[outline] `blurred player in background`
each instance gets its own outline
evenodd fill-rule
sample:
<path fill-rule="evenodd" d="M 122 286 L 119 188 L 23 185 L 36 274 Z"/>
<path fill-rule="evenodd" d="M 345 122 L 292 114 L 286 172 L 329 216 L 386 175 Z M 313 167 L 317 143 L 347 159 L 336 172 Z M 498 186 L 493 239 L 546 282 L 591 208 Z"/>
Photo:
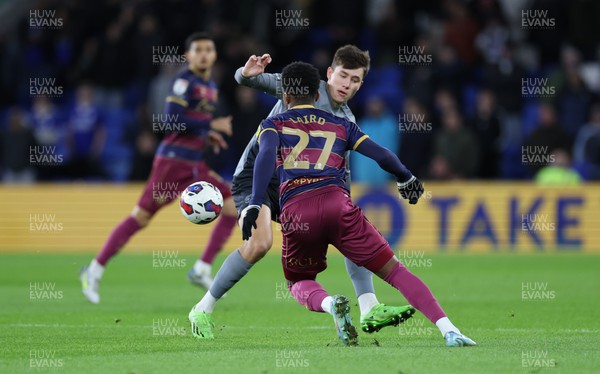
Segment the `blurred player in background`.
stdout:
<path fill-rule="evenodd" d="M 177 198 L 180 192 L 192 183 L 202 180 L 211 183 L 221 191 L 224 199 L 223 211 L 214 228 L 201 258 L 194 265 L 188 275 L 189 281 L 208 289 L 212 281 L 211 274 L 211 265 L 215 257 L 231 234 L 236 222 L 237 213 L 230 188 L 221 177 L 207 166 L 204 160 L 204 149 L 210 144 L 217 150 L 228 147 L 219 132 L 232 135 L 231 117 L 213 118 L 218 96 L 216 83 L 211 78 L 211 71 L 217 57 L 214 41 L 205 33 L 194 33 L 187 38 L 185 44 L 187 68 L 180 73 L 174 82 L 170 94 L 166 99 L 165 113 L 186 126 L 168 134 L 162 141 L 156 152 L 151 173 L 141 197 L 130 215 L 115 228 L 100 252 L 90 265 L 83 268 L 80 276 L 84 296 L 92 303 L 100 303 L 99 284 L 107 263 L 127 242 L 138 231 L 148 225 L 155 213 L 160 209 Z"/>
<path fill-rule="evenodd" d="M 263 257 L 272 246 L 273 238 L 271 220 L 279 222 L 279 182 L 276 174 L 273 174 L 258 218 L 259 224 L 253 236 L 238 249 L 228 256 L 217 273 L 210 289 L 189 314 L 193 335 L 198 338 L 214 338 L 212 330 L 212 312 L 217 301 L 243 277 L 247 274 L 251 267 Z M 336 51 L 331 65 L 327 71 L 327 82 L 320 81 L 319 90 L 320 98 L 316 103 L 316 107 L 354 122 L 355 118 L 346 102 L 354 96 L 361 86 L 370 66 L 369 54 L 352 45 L 346 45 Z M 347 270 L 353 283 L 358 300 L 361 313 L 361 328 L 367 332 L 375 332 L 386 326 L 396 325 L 408 319 L 416 311 L 412 306 L 392 307 L 379 303 L 374 290 L 371 272 L 345 259 Z M 251 56 L 244 67 L 237 69 L 235 77 L 238 83 L 264 91 L 280 99 L 268 116 L 273 116 L 284 112 L 287 108 L 282 100 L 281 74 L 265 74 L 264 69 L 271 62 L 271 58 L 267 53 L 262 56 Z M 259 149 L 257 132 L 249 142 L 238 164 L 234 176 L 232 189 L 236 206 L 241 218 L 249 203 L 252 192 L 252 178 L 255 159 Z"/>
<path fill-rule="evenodd" d="M 354 150 L 376 161 L 381 168 L 396 176 L 400 196 L 415 205 L 424 191 L 420 181 L 403 165 L 395 154 L 374 142 L 352 122 L 316 108 L 312 105 L 318 100 L 320 80 L 318 70 L 308 63 L 295 62 L 285 67 L 282 73 L 283 99 L 289 111 L 262 121 L 257 138 L 260 144 L 253 175 L 253 192 L 242 223 L 243 240 L 252 237 L 252 228 L 258 229 L 257 222 L 268 186 L 276 169 L 279 176 L 282 229 L 283 238 L 282 261 L 285 276 L 293 296 L 303 305 L 314 312 L 326 312 L 332 315 L 340 338 L 345 345 L 357 345 L 357 335 L 349 314 L 349 299 L 340 295 L 330 296 L 315 279 L 327 267 L 326 256 L 328 245 L 332 244 L 347 258 L 356 264 L 367 268 L 398 290 L 419 310 L 439 328 L 448 346 L 471 346 L 477 344 L 463 334 L 452 324 L 427 286 L 395 257 L 389 244 L 352 201 L 346 185 L 346 151 Z M 300 217 L 306 230 L 299 230 L 286 224 L 294 217 Z"/>

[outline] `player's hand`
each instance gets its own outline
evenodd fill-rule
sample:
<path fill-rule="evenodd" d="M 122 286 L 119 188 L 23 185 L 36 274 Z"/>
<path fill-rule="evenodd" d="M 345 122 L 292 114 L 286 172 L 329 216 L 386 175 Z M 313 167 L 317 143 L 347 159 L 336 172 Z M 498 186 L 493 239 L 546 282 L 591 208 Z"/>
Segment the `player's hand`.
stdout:
<path fill-rule="evenodd" d="M 408 181 L 404 182 L 397 182 L 398 190 L 402 198 L 409 200 L 409 204 L 416 204 L 424 192 L 424 188 L 422 183 L 417 178 L 413 176 Z"/>
<path fill-rule="evenodd" d="M 211 130 L 209 130 L 207 136 L 207 143 L 213 147 L 213 151 L 215 154 L 219 154 L 221 149 L 228 149 L 228 145 L 224 138 L 223 137 L 219 132 Z"/>
<path fill-rule="evenodd" d="M 257 228 L 256 222 L 260 211 L 260 207 L 255 205 L 250 205 L 246 210 L 242 225 L 242 234 L 243 240 L 249 240 L 252 235 L 252 228 Z"/>
<path fill-rule="evenodd" d="M 229 136 L 233 135 L 232 134 L 232 117 L 230 114 L 229 116 L 223 117 L 219 117 L 212 120 L 210 124 L 210 128 L 213 130 L 221 132 Z"/>
<path fill-rule="evenodd" d="M 273 60 L 269 54 L 263 54 L 262 56 L 258 56 L 254 55 L 250 56 L 250 57 L 244 66 L 242 70 L 242 75 L 247 78 L 253 77 L 258 75 L 264 73 L 265 67 Z"/>

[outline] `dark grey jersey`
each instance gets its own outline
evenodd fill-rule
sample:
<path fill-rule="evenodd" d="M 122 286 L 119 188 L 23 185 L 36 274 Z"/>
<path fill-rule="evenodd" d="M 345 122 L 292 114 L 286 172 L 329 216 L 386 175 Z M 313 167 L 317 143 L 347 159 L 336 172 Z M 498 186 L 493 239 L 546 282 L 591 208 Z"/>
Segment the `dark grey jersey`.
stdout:
<path fill-rule="evenodd" d="M 282 100 L 281 74 L 270 74 L 264 73 L 252 78 L 246 78 L 241 75 L 242 67 L 235 72 L 235 78 L 238 83 L 245 86 L 261 90 L 278 98 L 279 100 L 272 109 L 268 116 L 269 117 L 279 114 L 287 110 Z M 257 139 L 257 133 L 255 133 L 245 149 L 239 161 L 234 174 L 234 181 L 238 183 L 243 180 L 249 179 L 252 184 L 254 162 L 259 150 Z M 315 102 L 315 107 L 346 119 L 351 122 L 356 123 L 355 117 L 346 103 L 338 108 L 334 107 L 327 90 L 327 83 L 321 80 L 319 90 L 319 99 Z M 271 181 L 278 184 L 276 173 Z M 350 182 L 349 170 L 347 176 L 347 182 Z"/>

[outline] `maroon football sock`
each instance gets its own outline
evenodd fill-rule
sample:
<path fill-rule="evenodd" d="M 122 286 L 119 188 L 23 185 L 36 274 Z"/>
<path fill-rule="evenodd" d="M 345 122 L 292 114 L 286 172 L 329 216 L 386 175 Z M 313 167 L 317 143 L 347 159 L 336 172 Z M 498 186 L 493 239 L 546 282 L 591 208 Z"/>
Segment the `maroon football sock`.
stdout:
<path fill-rule="evenodd" d="M 329 295 L 318 282 L 311 280 L 305 280 L 294 283 L 290 290 L 293 297 L 301 304 L 311 311 L 320 312 L 324 312 L 321 306 L 323 300 Z"/>
<path fill-rule="evenodd" d="M 126 217 L 119 225 L 117 225 L 109 237 L 101 251 L 96 258 L 97 262 L 104 266 L 127 242 L 141 227 L 137 221 L 131 216 Z"/>
<path fill-rule="evenodd" d="M 388 283 L 400 291 L 410 304 L 420 311 L 433 323 L 446 316 L 445 313 L 425 283 L 407 269 L 402 263 L 398 263 L 388 275 L 383 279 Z"/>

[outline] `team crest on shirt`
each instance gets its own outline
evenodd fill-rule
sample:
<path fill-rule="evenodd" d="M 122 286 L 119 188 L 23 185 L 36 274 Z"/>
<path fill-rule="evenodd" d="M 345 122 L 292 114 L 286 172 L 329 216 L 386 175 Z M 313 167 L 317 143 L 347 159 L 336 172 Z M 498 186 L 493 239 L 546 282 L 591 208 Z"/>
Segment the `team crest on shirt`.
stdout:
<path fill-rule="evenodd" d="M 177 95 L 183 95 L 186 91 L 189 85 L 189 81 L 186 80 L 181 78 L 179 78 L 175 80 L 173 87 L 173 92 Z"/>

